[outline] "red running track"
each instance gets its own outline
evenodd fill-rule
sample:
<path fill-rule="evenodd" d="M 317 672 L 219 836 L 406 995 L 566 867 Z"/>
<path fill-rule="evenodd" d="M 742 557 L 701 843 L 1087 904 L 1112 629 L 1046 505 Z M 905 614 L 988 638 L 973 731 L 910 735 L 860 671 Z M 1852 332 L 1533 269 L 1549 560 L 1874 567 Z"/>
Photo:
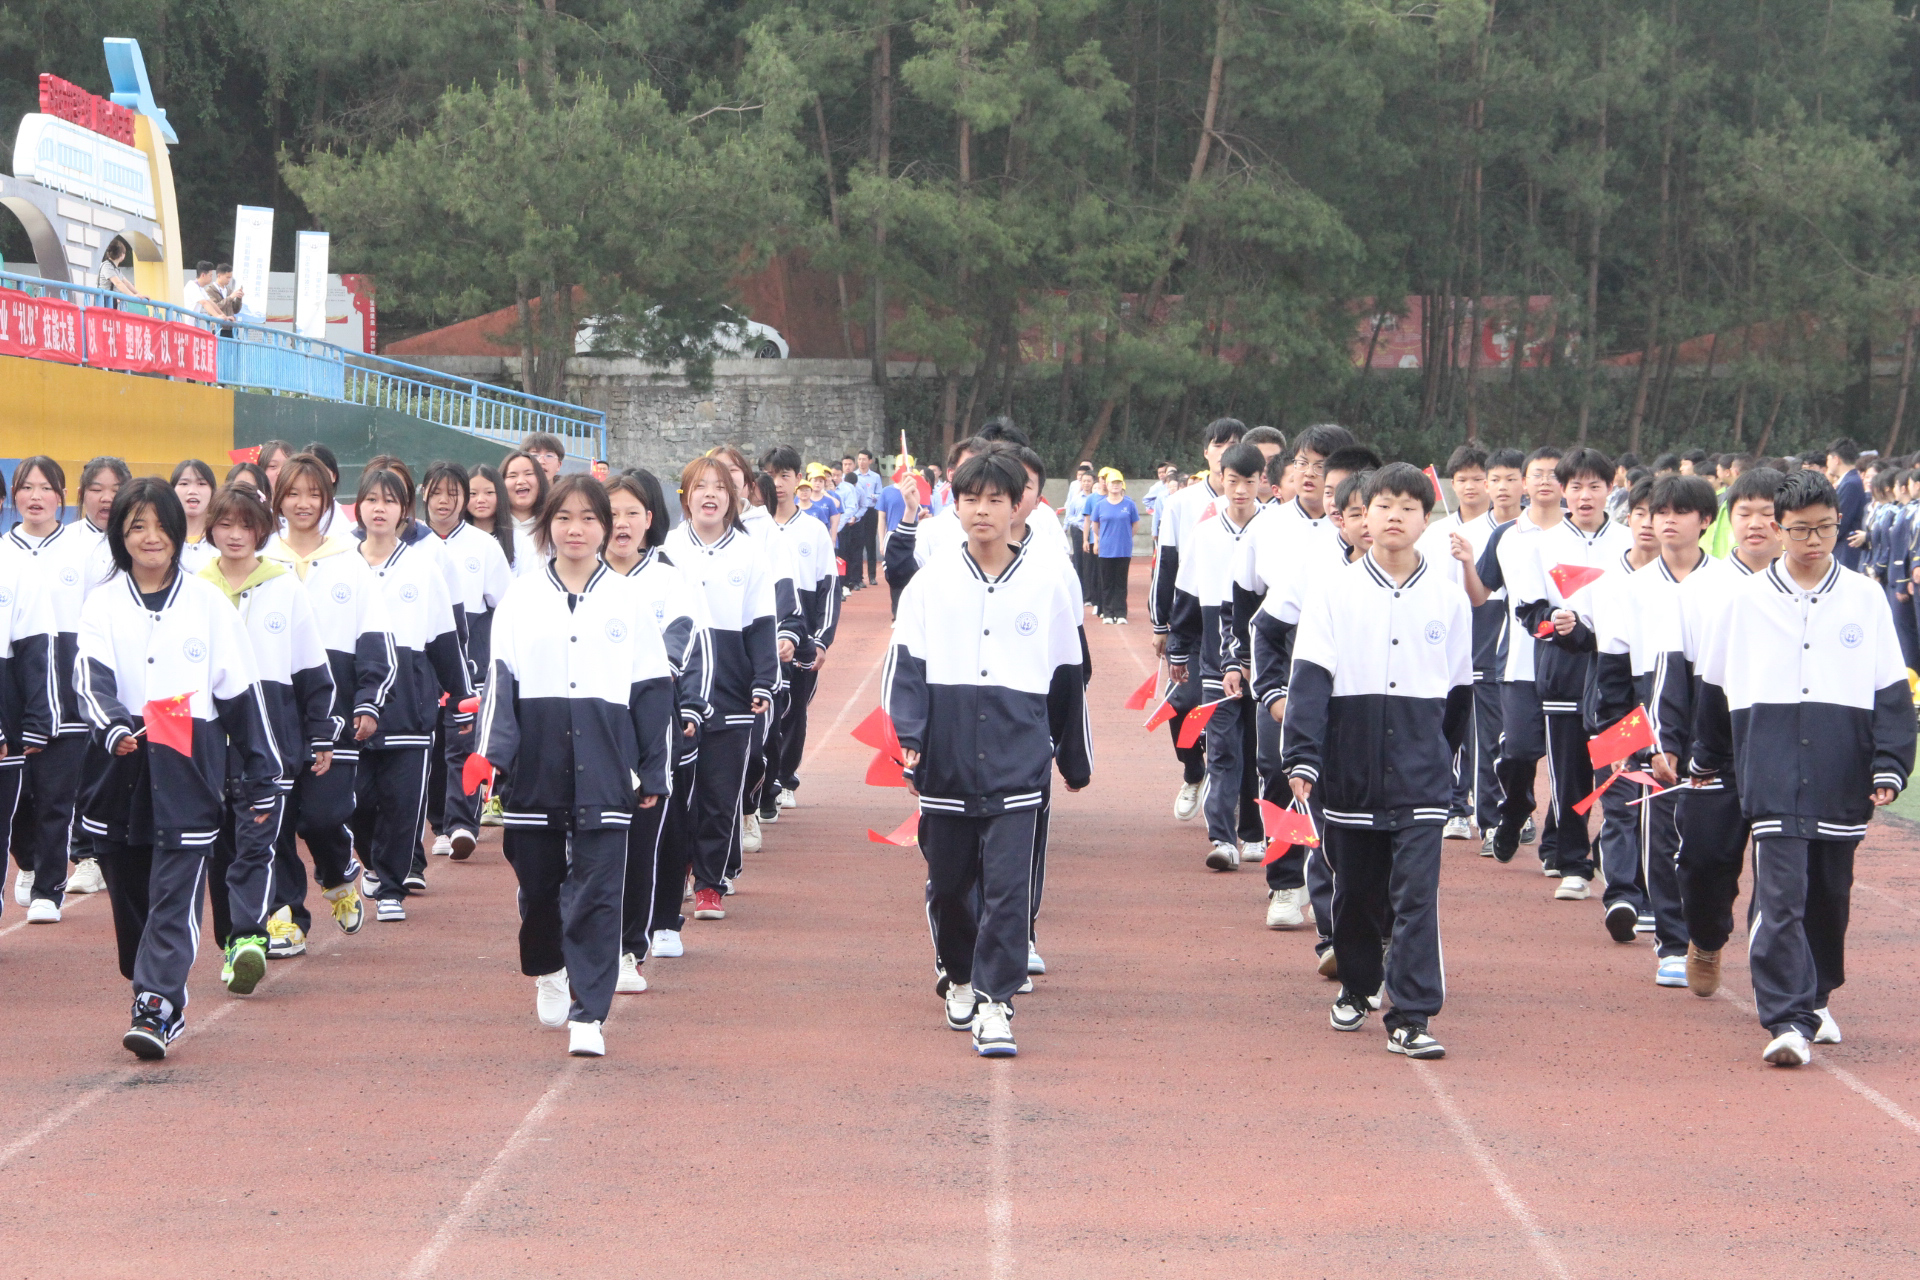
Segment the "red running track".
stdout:
<path fill-rule="evenodd" d="M 1435 1028 L 1451 1051 L 1444 1062 L 1415 1065 L 1386 1053 L 1377 1020 L 1358 1036 L 1331 1032 L 1307 934 L 1266 931 L 1261 877 L 1205 872 L 1203 830 L 1173 822 L 1171 750 L 1120 705 L 1151 665 L 1149 627 L 1091 627 L 1098 766 L 1089 792 L 1058 796 L 1042 946 L 1052 970 L 1018 1006 L 1019 1059 L 986 1063 L 943 1026 L 932 983 L 916 853 L 867 843 L 909 813 L 906 794 L 861 786 L 868 753 L 845 734 L 874 705 L 886 631 L 884 591 L 854 595 L 818 695 L 801 807 L 770 829 L 722 923 L 688 923 L 686 958 L 648 964 L 653 991 L 619 999 L 604 1061 L 568 1060 L 564 1034 L 540 1029 L 515 958 L 514 882 L 491 837 L 465 866 L 436 859 L 409 920 L 344 939 L 324 923 L 308 958 L 275 964 L 263 990 L 242 1001 L 217 988 L 217 957 L 202 955 L 186 1036 L 164 1064 L 138 1065 L 117 1045 L 129 996 L 113 965 L 107 903 L 79 900 L 62 925 L 25 928 L 10 903 L 0 933 L 9 1017 L 0 1066 L 10 1084 L 0 1138 L 7 1276 L 845 1277 L 1667 1277 L 1909 1277 L 1920 1249 L 1919 877 L 1911 828 L 1878 823 L 1860 855 L 1849 985 L 1833 1002 L 1848 1039 L 1797 1073 L 1764 1067 L 1738 958 L 1724 999 L 1655 988 L 1650 944 L 1616 945 L 1602 930 L 1600 902 L 1560 903 L 1525 855 L 1503 868 L 1450 844 L 1442 900 L 1451 997 Z"/>

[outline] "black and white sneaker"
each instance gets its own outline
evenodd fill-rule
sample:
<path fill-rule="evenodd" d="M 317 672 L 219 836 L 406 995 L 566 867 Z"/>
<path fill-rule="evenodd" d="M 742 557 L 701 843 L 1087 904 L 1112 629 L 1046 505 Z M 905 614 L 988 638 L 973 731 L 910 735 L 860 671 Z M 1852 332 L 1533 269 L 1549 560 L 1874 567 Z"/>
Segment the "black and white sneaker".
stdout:
<path fill-rule="evenodd" d="M 1439 1059 L 1445 1056 L 1445 1049 L 1423 1026 L 1405 1025 L 1395 1028 L 1390 1034 L 1387 1048 L 1390 1052 L 1403 1055 L 1411 1059 Z"/>
<path fill-rule="evenodd" d="M 1528 816 L 1522 826 L 1519 838 L 1521 844 L 1535 844 L 1538 838 L 1537 827 L 1532 816 Z"/>
<path fill-rule="evenodd" d="M 942 993 L 945 1005 L 945 1015 L 948 1028 L 957 1032 L 970 1031 L 973 1025 L 980 1000 L 970 984 L 953 984 L 942 978 L 947 989 Z"/>
<path fill-rule="evenodd" d="M 1493 832 L 1491 853 L 1495 860 L 1503 864 L 1511 862 L 1521 844 L 1520 833 L 1504 822 Z"/>
<path fill-rule="evenodd" d="M 151 1061 L 165 1059 L 169 1044 L 184 1030 L 184 1019 L 174 1015 L 167 1000 L 153 993 L 145 993 L 134 1000 L 131 1026 L 123 1037 L 123 1046 L 141 1059 Z"/>
<path fill-rule="evenodd" d="M 1343 991 L 1331 1007 L 1330 1024 L 1337 1031 L 1350 1032 L 1359 1030 L 1373 1009 L 1368 998 Z"/>
<path fill-rule="evenodd" d="M 1605 927 L 1614 941 L 1621 943 L 1630 943 L 1635 940 L 1639 916 L 1638 909 L 1626 901 L 1617 901 L 1607 909 L 1604 919 Z"/>

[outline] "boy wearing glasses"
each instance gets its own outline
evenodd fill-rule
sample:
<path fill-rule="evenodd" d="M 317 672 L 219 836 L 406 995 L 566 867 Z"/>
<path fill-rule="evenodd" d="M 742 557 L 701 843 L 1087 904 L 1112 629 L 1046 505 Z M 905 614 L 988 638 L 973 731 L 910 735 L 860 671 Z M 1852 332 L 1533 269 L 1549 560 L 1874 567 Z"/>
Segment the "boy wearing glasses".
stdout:
<path fill-rule="evenodd" d="M 1840 500 L 1824 474 L 1804 470 L 1788 478 L 1774 497 L 1775 520 L 1785 537 L 1783 557 L 1730 593 L 1723 616 L 1709 626 L 1700 667 L 1701 689 L 1690 770 L 1703 779 L 1731 771 L 1753 830 L 1755 870 L 1749 967 L 1760 1021 L 1771 1036 L 1762 1057 L 1776 1066 L 1801 1066 L 1811 1061 L 1810 1039 L 1837 1044 L 1841 1033 L 1827 1010 L 1830 994 L 1844 983 L 1844 952 L 1854 854 L 1875 806 L 1889 804 L 1905 785 L 1915 757 L 1915 718 L 1897 638 L 1884 598 L 1869 579 L 1843 569 L 1834 556 L 1840 525 Z"/>

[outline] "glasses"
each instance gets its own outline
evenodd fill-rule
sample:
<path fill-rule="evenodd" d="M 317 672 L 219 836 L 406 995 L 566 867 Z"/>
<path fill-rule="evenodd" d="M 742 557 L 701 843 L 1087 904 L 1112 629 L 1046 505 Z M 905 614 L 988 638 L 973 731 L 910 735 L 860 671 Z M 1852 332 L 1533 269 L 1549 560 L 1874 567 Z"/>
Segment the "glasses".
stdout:
<path fill-rule="evenodd" d="M 1309 461 L 1302 457 L 1296 457 L 1294 465 L 1303 472 L 1318 475 L 1325 475 L 1325 465 L 1324 460 L 1316 461 Z"/>
<path fill-rule="evenodd" d="M 1830 522 L 1813 526 L 1798 525 L 1794 526 L 1781 526 L 1788 538 L 1796 542 L 1805 542 L 1811 539 L 1823 541 L 1837 534 L 1838 522 Z"/>

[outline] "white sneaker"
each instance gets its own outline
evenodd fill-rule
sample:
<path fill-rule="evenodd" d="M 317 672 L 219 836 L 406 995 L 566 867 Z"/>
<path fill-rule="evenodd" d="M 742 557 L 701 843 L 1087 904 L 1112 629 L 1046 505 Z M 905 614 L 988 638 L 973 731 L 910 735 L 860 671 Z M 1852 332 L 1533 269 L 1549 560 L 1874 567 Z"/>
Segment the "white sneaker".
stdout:
<path fill-rule="evenodd" d="M 1016 994 L 1031 994 L 1034 989 L 1033 977 L 1029 976 L 1024 978 L 1021 984 L 1016 990 Z"/>
<path fill-rule="evenodd" d="M 452 851 L 452 843 L 450 835 L 440 835 L 435 838 L 431 851 L 432 856 L 451 857 Z"/>
<path fill-rule="evenodd" d="M 378 899 L 382 881 L 369 870 L 365 870 L 362 875 L 360 891 L 363 897 L 369 899 Z"/>
<path fill-rule="evenodd" d="M 1038 951 L 1036 946 L 1030 939 L 1027 960 L 1027 974 L 1032 975 L 1043 975 L 1048 971 L 1045 962 Z"/>
<path fill-rule="evenodd" d="M 1655 984 L 1662 987 L 1684 988 L 1688 985 L 1686 973 L 1686 955 L 1658 958 Z"/>
<path fill-rule="evenodd" d="M 565 968 L 536 978 L 536 1010 L 539 1020 L 543 1026 L 556 1029 L 568 1023 L 567 1015 L 571 1004 L 571 995 Z"/>
<path fill-rule="evenodd" d="M 29 905 L 26 918 L 28 923 L 58 923 L 61 919 L 61 907 L 50 899 L 34 899 Z"/>
<path fill-rule="evenodd" d="M 463 829 L 455 829 L 449 835 L 450 855 L 454 861 L 462 861 L 470 857 L 477 845 L 477 838 L 473 832 Z"/>
<path fill-rule="evenodd" d="M 1204 783 L 1183 783 L 1176 794 L 1173 811 L 1177 820 L 1184 821 L 1192 819 L 1200 808 L 1203 787 Z"/>
<path fill-rule="evenodd" d="M 1763 1059 L 1770 1064 L 1789 1067 L 1808 1065 L 1811 1061 L 1811 1050 L 1805 1035 L 1795 1027 L 1771 1039 L 1763 1052 Z"/>
<path fill-rule="evenodd" d="M 1004 1003 L 982 1002 L 972 1023 L 973 1044 L 977 1054 L 984 1057 L 1010 1057 L 1018 1055 L 1010 1024 L 1012 1012 L 1011 1006 Z"/>
<path fill-rule="evenodd" d="M 1814 1044 L 1842 1044 L 1841 1030 L 1828 1009 L 1824 1007 L 1815 1011 L 1820 1020 L 1820 1026 L 1813 1039 Z"/>
<path fill-rule="evenodd" d="M 1443 840 L 1470 840 L 1473 834 L 1471 825 L 1465 815 L 1456 815 L 1448 820 L 1443 830 Z"/>
<path fill-rule="evenodd" d="M 1264 839 L 1244 841 L 1241 846 L 1241 859 L 1244 864 L 1259 865 L 1264 857 L 1267 845 Z"/>
<path fill-rule="evenodd" d="M 569 1055 L 583 1057 L 605 1057 L 605 1047 L 601 1024 L 596 1021 L 583 1022 L 568 1022 L 569 1038 Z"/>
<path fill-rule="evenodd" d="M 1214 843 L 1204 862 L 1208 868 L 1218 871 L 1233 871 L 1239 867 L 1241 859 L 1239 847 L 1229 841 L 1220 841 Z"/>
<path fill-rule="evenodd" d="M 972 1028 L 979 999 L 970 984 L 950 984 L 944 998 L 946 1023 L 950 1030 L 965 1032 Z"/>
<path fill-rule="evenodd" d="M 615 991 L 620 994 L 636 994 L 647 991 L 647 982 L 633 953 L 623 953 L 620 959 Z"/>
<path fill-rule="evenodd" d="M 407 916 L 402 901 L 397 899 L 381 899 L 377 901 L 376 920 L 380 922 L 398 922 L 406 920 Z"/>
<path fill-rule="evenodd" d="M 1590 895 L 1590 885 L 1586 879 L 1575 875 L 1567 875 L 1562 878 L 1554 893 L 1555 899 L 1573 901 L 1586 900 Z"/>
<path fill-rule="evenodd" d="M 680 932 L 672 930 L 658 930 L 653 933 L 650 945 L 650 956 L 660 958 L 678 958 L 684 956 L 684 949 Z"/>
<path fill-rule="evenodd" d="M 34 875 L 32 871 L 22 870 L 17 873 L 15 884 L 15 898 L 16 904 L 22 907 L 30 906 L 32 899 L 32 890 Z"/>
<path fill-rule="evenodd" d="M 1302 906 L 1308 892 L 1303 888 L 1274 890 L 1269 892 L 1269 905 L 1266 915 L 1266 927 L 1276 930 L 1288 930 L 1301 927 L 1307 922 Z"/>
<path fill-rule="evenodd" d="M 91 894 L 104 891 L 106 886 L 103 874 L 96 859 L 92 858 L 78 860 L 70 876 L 65 891 L 70 894 Z"/>
<path fill-rule="evenodd" d="M 749 853 L 756 853 L 762 850 L 762 836 L 758 815 L 754 813 L 743 814 L 742 825 L 742 851 Z"/>
<path fill-rule="evenodd" d="M 797 794 L 793 789 L 783 788 L 777 793 L 776 802 L 778 807 L 784 809 L 797 808 Z"/>

